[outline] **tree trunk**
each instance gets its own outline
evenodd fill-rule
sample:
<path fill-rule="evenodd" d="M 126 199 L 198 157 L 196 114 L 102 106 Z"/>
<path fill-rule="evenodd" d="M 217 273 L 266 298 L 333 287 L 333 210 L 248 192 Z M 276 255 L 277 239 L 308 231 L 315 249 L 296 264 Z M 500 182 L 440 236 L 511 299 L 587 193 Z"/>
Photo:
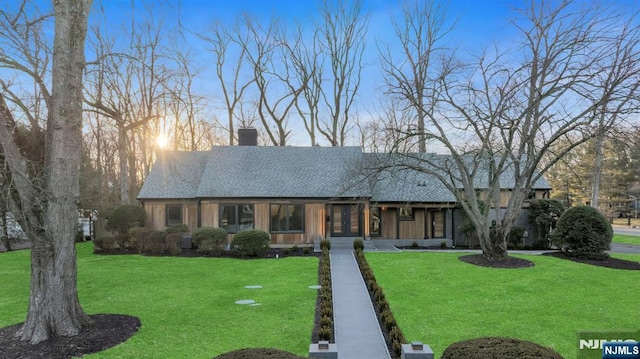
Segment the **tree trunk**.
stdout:
<path fill-rule="evenodd" d="M 44 221 L 42 229 L 29 233 L 32 242 L 31 259 L 31 279 L 29 307 L 25 323 L 17 334 L 20 339 L 35 344 L 55 336 L 74 336 L 91 321 L 80 306 L 77 294 L 77 277 L 75 235 L 78 219 L 77 209 L 79 198 L 79 173 L 82 149 L 82 76 L 84 65 L 84 43 L 91 0 L 58 0 L 54 2 L 55 28 L 52 79 L 52 102 L 48 117 L 45 168 Z"/>
<path fill-rule="evenodd" d="M 129 193 L 129 185 L 127 147 L 127 132 L 124 124 L 121 118 L 116 121 L 118 125 L 118 144 L 117 148 L 119 161 L 120 179 L 120 198 L 122 204 L 127 204 L 130 202 Z"/>
<path fill-rule="evenodd" d="M 604 139 L 605 135 L 603 131 L 596 136 L 595 141 L 595 155 L 593 171 L 592 187 L 592 191 L 591 206 L 597 210 L 598 210 L 599 206 L 600 184 L 603 165 L 604 159 L 603 149 L 604 145 Z"/>

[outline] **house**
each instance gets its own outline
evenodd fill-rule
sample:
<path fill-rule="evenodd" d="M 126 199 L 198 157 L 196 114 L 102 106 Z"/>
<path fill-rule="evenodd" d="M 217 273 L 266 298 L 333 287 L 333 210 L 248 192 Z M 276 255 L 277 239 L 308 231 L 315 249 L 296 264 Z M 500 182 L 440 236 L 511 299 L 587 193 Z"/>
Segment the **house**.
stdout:
<path fill-rule="evenodd" d="M 154 229 L 161 230 L 175 224 L 186 223 L 192 231 L 200 227 L 209 226 L 225 228 L 231 237 L 240 230 L 255 228 L 269 232 L 274 246 L 311 244 L 325 238 L 352 238 L 409 240 L 409 244 L 416 240 L 427 240 L 427 244 L 465 245 L 464 240 L 456 228 L 462 222 L 462 210 L 457 208 L 455 196 L 441 183 L 431 176 L 413 170 L 383 171 L 376 177 L 363 176 L 362 162 L 381 155 L 364 153 L 357 147 L 264 147 L 255 145 L 255 140 L 243 134 L 239 146 L 215 146 L 210 151 L 196 152 L 161 152 L 137 197 L 148 213 L 148 222 Z M 535 198 L 548 197 L 550 187 L 546 181 L 540 180 L 536 185 Z"/>

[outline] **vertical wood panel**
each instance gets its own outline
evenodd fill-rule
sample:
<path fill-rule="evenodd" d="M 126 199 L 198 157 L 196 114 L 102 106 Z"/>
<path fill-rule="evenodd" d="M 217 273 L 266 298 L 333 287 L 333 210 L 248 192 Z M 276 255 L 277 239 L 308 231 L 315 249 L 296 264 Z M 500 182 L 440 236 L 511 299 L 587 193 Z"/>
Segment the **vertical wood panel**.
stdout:
<path fill-rule="evenodd" d="M 424 233 L 425 213 L 424 209 L 417 208 L 413 208 L 414 220 L 410 221 L 400 221 L 400 239 L 424 239 Z"/>
<path fill-rule="evenodd" d="M 219 203 L 203 202 L 201 205 L 201 223 L 203 227 L 219 227 Z"/>
<path fill-rule="evenodd" d="M 394 208 L 389 208 L 380 211 L 381 217 L 381 239 L 397 239 L 397 210 Z"/>

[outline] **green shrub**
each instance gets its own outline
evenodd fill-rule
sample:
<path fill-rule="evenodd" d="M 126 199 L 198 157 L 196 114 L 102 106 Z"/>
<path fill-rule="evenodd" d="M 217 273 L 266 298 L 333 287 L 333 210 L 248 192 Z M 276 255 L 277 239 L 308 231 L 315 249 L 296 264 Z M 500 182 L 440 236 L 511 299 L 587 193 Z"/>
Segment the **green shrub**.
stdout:
<path fill-rule="evenodd" d="M 116 242 L 114 237 L 112 236 L 106 236 L 102 237 L 99 237 L 93 240 L 94 249 L 95 251 L 104 250 L 110 250 L 115 248 Z"/>
<path fill-rule="evenodd" d="M 182 252 L 181 241 L 182 237 L 181 233 L 168 233 L 165 237 L 166 248 L 167 248 L 170 254 L 175 256 L 176 255 L 180 254 Z"/>
<path fill-rule="evenodd" d="M 364 242 L 360 239 L 355 239 L 353 243 L 353 247 L 355 251 L 362 250 L 364 250 Z"/>
<path fill-rule="evenodd" d="M 442 241 L 440 244 L 440 248 L 444 248 L 442 249 L 446 248 L 446 241 Z"/>
<path fill-rule="evenodd" d="M 185 224 L 177 224 L 170 227 L 165 230 L 167 234 L 171 234 L 176 233 L 180 234 L 189 232 L 189 229 L 187 225 Z"/>
<path fill-rule="evenodd" d="M 333 332 L 331 328 L 325 327 L 321 327 L 318 332 L 319 341 L 320 340 L 324 340 L 328 341 L 332 340 L 333 334 Z"/>
<path fill-rule="evenodd" d="M 537 199 L 531 201 L 528 209 L 529 215 L 528 214 L 529 220 L 535 227 L 535 235 L 534 242 L 539 244 L 535 247 L 540 247 L 540 244 L 544 243 L 544 249 L 549 247 L 550 234 L 552 230 L 556 228 L 558 220 L 565 211 L 565 207 L 560 201 L 552 199 Z"/>
<path fill-rule="evenodd" d="M 508 249 L 522 249 L 523 247 L 523 241 L 525 230 L 526 232 L 525 228 L 524 228 L 516 226 L 512 227 L 508 235 L 507 239 L 507 243 Z"/>
<path fill-rule="evenodd" d="M 454 359 L 515 358 L 531 359 L 536 358 L 563 359 L 563 357 L 554 351 L 532 342 L 517 339 L 494 337 L 485 337 L 457 342 L 452 344 L 444 350 L 441 359 Z"/>
<path fill-rule="evenodd" d="M 245 348 L 222 354 L 213 359 L 263 359 L 267 358 L 274 359 L 306 359 L 306 358 L 287 352 L 278 349 L 266 348 Z"/>
<path fill-rule="evenodd" d="M 135 242 L 135 246 L 139 252 L 145 252 L 150 251 L 152 246 L 151 241 L 151 237 L 155 230 L 149 228 L 139 227 L 134 227 L 129 231 L 130 237 L 132 242 Z"/>
<path fill-rule="evenodd" d="M 164 253 L 166 249 L 166 231 L 153 231 L 150 237 L 149 246 L 149 250 L 151 254 L 156 255 L 160 255 Z"/>
<path fill-rule="evenodd" d="M 553 232 L 551 236 L 552 243 L 566 253 L 573 256 L 591 259 L 604 259 L 609 256 L 605 251 L 610 249 L 610 246 L 613 235 L 613 231 L 606 218 L 595 209 L 587 206 L 580 206 L 570 208 L 564 212 L 558 221 L 557 227 Z"/>
<path fill-rule="evenodd" d="M 129 239 L 130 237 L 128 233 L 117 233 L 114 237 L 115 241 L 117 244 L 120 250 L 126 250 L 129 246 Z"/>
<path fill-rule="evenodd" d="M 113 211 L 109 215 L 104 228 L 108 231 L 126 234 L 131 228 L 144 226 L 147 217 L 146 212 L 143 207 L 137 205 L 125 204 L 118 207 Z"/>
<path fill-rule="evenodd" d="M 321 250 L 326 248 L 328 250 L 332 249 L 331 248 L 331 242 L 328 240 L 324 239 L 320 241 L 320 246 Z"/>
<path fill-rule="evenodd" d="M 257 230 L 249 230 L 238 232 L 233 238 L 231 245 L 231 252 L 236 255 L 245 256 L 257 256 L 264 255 L 269 248 L 270 238 L 269 234 L 261 230 Z"/>
<path fill-rule="evenodd" d="M 227 232 L 224 228 L 208 227 L 201 227 L 195 231 L 194 236 L 193 234 L 192 242 L 197 246 L 197 250 L 204 253 L 212 253 L 216 255 L 221 253 L 225 244 L 227 240 Z"/>
<path fill-rule="evenodd" d="M 412 241 L 411 248 L 415 249 L 419 248 L 419 245 L 417 241 L 414 241 L 413 243 Z"/>
<path fill-rule="evenodd" d="M 312 250 L 308 247 L 304 247 L 303 250 L 303 255 L 306 256 L 310 255 L 311 251 Z"/>

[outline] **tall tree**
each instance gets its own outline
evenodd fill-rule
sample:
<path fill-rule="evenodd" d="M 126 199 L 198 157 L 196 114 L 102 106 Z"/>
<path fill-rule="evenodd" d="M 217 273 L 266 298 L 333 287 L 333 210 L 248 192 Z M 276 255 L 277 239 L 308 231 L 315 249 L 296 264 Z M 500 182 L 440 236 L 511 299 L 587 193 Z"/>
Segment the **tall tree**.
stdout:
<path fill-rule="evenodd" d="M 54 2 L 55 32 L 54 36 L 51 96 L 48 109 L 46 148 L 43 179 L 34 179 L 29 176 L 24 157 L 13 139 L 11 124 L 15 122 L 3 96 L 0 97 L 0 141 L 7 165 L 15 180 L 15 193 L 14 200 L 21 211 L 18 219 L 32 241 L 30 298 L 26 321 L 18 333 L 21 340 L 27 340 L 35 344 L 54 336 L 66 336 L 75 335 L 91 321 L 80 306 L 77 293 L 77 275 L 75 241 L 75 234 L 77 223 L 77 205 L 79 198 L 79 172 L 82 149 L 82 76 L 85 64 L 84 49 L 88 16 L 92 0 L 59 0 Z"/>
<path fill-rule="evenodd" d="M 332 146 L 343 146 L 347 137 L 347 133 L 350 128 L 349 121 L 355 116 L 354 105 L 360 89 L 361 75 L 364 67 L 363 56 L 366 44 L 365 40 L 368 24 L 368 19 L 364 14 L 361 0 L 348 1 L 344 0 L 331 1 L 325 0 L 321 9 L 322 22 L 319 26 L 321 53 L 327 58 L 328 68 L 324 73 L 330 78 L 322 86 L 322 96 L 324 104 L 329 110 L 329 114 L 318 122 L 318 130 Z"/>
<path fill-rule="evenodd" d="M 513 21 L 513 25 L 520 35 L 520 46 L 510 51 L 499 49 L 484 52 L 477 59 L 463 66 L 449 56 L 440 63 L 433 103 L 435 111 L 425 111 L 431 130 L 428 136 L 451 155 L 445 158 L 433 155 L 407 155 L 392 166 L 407 167 L 433 174 L 452 192 L 474 226 L 484 254 L 490 260 L 499 260 L 507 255 L 506 238 L 531 190 L 547 169 L 573 148 L 598 134 L 600 129 L 592 125 L 604 111 L 610 120 L 615 112 L 619 116 L 628 116 L 634 109 L 632 99 L 637 97 L 637 91 L 631 84 L 637 80 L 638 57 L 625 59 L 629 64 L 616 66 L 620 58 L 608 56 L 619 46 L 612 35 L 637 36 L 635 32 L 622 32 L 617 25 L 626 22 L 623 15 L 595 7 L 584 8 L 569 1 L 535 1 L 519 11 L 520 17 Z M 602 72 L 614 67 L 618 68 L 610 82 L 594 81 Z M 612 99 L 626 104 L 622 107 L 610 106 Z M 482 201 L 490 208 L 503 208 L 495 211 L 483 210 Z M 573 141 L 564 141 L 570 136 Z"/>
<path fill-rule="evenodd" d="M 427 149 L 426 145 L 428 136 L 425 124 L 428 114 L 433 112 L 437 78 L 439 57 L 446 54 L 445 38 L 452 31 L 452 26 L 447 24 L 446 10 L 443 4 L 430 0 L 416 0 L 405 4 L 402 14 L 402 21 L 394 22 L 394 32 L 401 50 L 401 56 L 396 59 L 395 51 L 388 47 L 384 49 L 381 58 L 383 72 L 386 78 L 388 93 L 391 97 L 406 105 L 415 117 L 415 131 L 418 141 L 418 151 L 424 153 Z"/>

